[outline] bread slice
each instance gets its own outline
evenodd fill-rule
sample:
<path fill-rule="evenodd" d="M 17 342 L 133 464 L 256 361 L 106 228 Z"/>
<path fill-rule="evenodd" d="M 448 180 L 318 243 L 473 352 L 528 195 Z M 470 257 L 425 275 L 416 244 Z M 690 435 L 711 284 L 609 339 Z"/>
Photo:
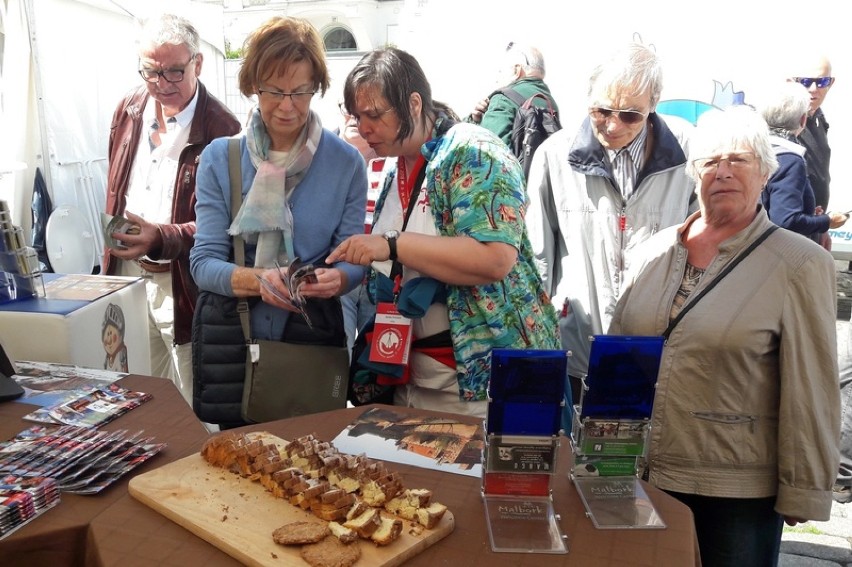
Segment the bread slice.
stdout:
<path fill-rule="evenodd" d="M 446 506 L 437 502 L 434 502 L 427 507 L 416 509 L 416 518 L 418 523 L 419 523 L 428 529 L 433 529 L 440 521 L 448 508 Z"/>
<path fill-rule="evenodd" d="M 398 539 L 402 531 L 403 525 L 402 520 L 396 518 L 382 517 L 380 527 L 370 535 L 370 539 L 380 546 L 388 545 L 397 539 Z"/>
<path fill-rule="evenodd" d="M 356 531 L 346 527 L 335 521 L 328 522 L 328 526 L 332 534 L 345 544 L 349 544 L 355 542 L 359 537 Z"/>
<path fill-rule="evenodd" d="M 366 539 L 370 537 L 381 525 L 381 516 L 379 510 L 371 508 L 353 519 L 347 521 L 342 524 L 346 527 L 355 530 L 360 536 Z"/>

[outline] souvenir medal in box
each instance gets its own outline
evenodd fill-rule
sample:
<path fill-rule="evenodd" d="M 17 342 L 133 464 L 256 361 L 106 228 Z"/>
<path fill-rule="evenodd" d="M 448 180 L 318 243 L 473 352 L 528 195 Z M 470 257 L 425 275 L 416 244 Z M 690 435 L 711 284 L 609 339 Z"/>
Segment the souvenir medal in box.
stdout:
<path fill-rule="evenodd" d="M 492 366 L 488 392 L 489 400 L 485 425 L 486 441 L 483 453 L 483 479 L 482 488 L 492 551 L 500 552 L 568 553 L 553 507 L 550 486 L 555 469 L 567 366 L 567 355 L 565 351 L 493 349 Z"/>
<path fill-rule="evenodd" d="M 572 478 L 589 516 L 598 529 L 661 528 L 665 526 L 636 476 L 638 456 L 644 454 L 664 341 L 663 337 L 621 336 L 594 336 L 591 345 L 589 371 L 584 381 L 580 405 L 576 407 L 572 437 L 575 458 Z"/>
<path fill-rule="evenodd" d="M 575 445 L 575 453 L 586 455 L 611 456 L 638 456 L 644 453 L 644 446 L 651 414 L 664 339 L 660 337 L 626 336 L 595 336 L 592 342 L 588 375 L 584 381 L 580 407 L 576 412 L 572 435 Z"/>

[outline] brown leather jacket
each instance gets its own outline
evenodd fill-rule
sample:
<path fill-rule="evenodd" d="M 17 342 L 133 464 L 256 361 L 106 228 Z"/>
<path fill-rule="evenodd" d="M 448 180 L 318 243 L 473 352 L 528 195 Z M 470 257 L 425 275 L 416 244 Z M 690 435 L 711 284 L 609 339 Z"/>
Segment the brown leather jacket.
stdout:
<path fill-rule="evenodd" d="M 148 255 L 153 259 L 171 260 L 172 288 L 174 303 L 174 339 L 176 344 L 185 344 L 191 340 L 191 323 L 198 291 L 190 274 L 188 253 L 194 242 L 195 227 L 195 194 L 196 172 L 202 150 L 215 138 L 233 135 L 240 131 L 240 123 L 228 108 L 209 93 L 199 80 L 198 85 L 199 93 L 187 143 L 180 155 L 177 176 L 174 189 L 171 216 L 172 224 L 161 224 L 162 246 L 160 250 L 152 250 Z M 141 135 L 143 110 L 150 97 L 144 85 L 129 93 L 118 105 L 113 116 L 109 137 L 106 212 L 111 215 L 124 214 L 129 178 Z M 105 248 L 104 255 L 104 272 L 111 275 L 116 272 L 118 261 Z"/>

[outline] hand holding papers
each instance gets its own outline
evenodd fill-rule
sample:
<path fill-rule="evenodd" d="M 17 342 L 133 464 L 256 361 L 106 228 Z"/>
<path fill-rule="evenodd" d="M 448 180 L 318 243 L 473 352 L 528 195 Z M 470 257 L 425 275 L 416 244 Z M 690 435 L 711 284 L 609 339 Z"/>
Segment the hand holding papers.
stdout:
<path fill-rule="evenodd" d="M 276 262 L 275 267 L 281 277 L 281 281 L 289 293 L 290 297 L 283 296 L 277 289 L 259 275 L 256 276 L 262 287 L 282 302 L 302 314 L 309 327 L 313 328 L 306 310 L 306 297 L 302 295 L 302 287 L 306 284 L 318 283 L 313 264 L 305 264 L 297 257 L 291 263 L 286 271 Z"/>
<path fill-rule="evenodd" d="M 121 249 L 128 248 L 121 242 L 113 238 L 112 234 L 116 233 L 125 234 L 140 234 L 142 228 L 137 224 L 133 223 L 123 216 L 118 215 L 114 216 L 103 213 L 101 215 L 101 223 L 104 240 L 107 247 Z"/>

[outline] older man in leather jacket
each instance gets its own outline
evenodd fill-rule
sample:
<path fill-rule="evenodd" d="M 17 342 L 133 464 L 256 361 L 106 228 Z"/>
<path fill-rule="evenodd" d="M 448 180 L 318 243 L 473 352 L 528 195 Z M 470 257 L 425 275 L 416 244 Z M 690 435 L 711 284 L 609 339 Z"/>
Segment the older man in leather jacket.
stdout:
<path fill-rule="evenodd" d="M 238 120 L 221 102 L 211 95 L 198 79 L 203 62 L 198 31 L 187 20 L 170 14 L 144 23 L 139 41 L 139 72 L 145 83 L 125 96 L 114 112 L 109 140 L 106 214 L 123 215 L 140 229 L 124 234 L 112 234 L 119 246 L 106 249 L 103 263 L 106 274 L 135 275 L 148 278 L 149 335 L 151 347 L 151 374 L 171 378 L 189 403 L 192 399 L 191 324 L 197 291 L 190 275 L 188 253 L 193 244 L 195 231 L 195 190 L 196 172 L 201 152 L 212 139 L 236 134 L 241 129 Z"/>

